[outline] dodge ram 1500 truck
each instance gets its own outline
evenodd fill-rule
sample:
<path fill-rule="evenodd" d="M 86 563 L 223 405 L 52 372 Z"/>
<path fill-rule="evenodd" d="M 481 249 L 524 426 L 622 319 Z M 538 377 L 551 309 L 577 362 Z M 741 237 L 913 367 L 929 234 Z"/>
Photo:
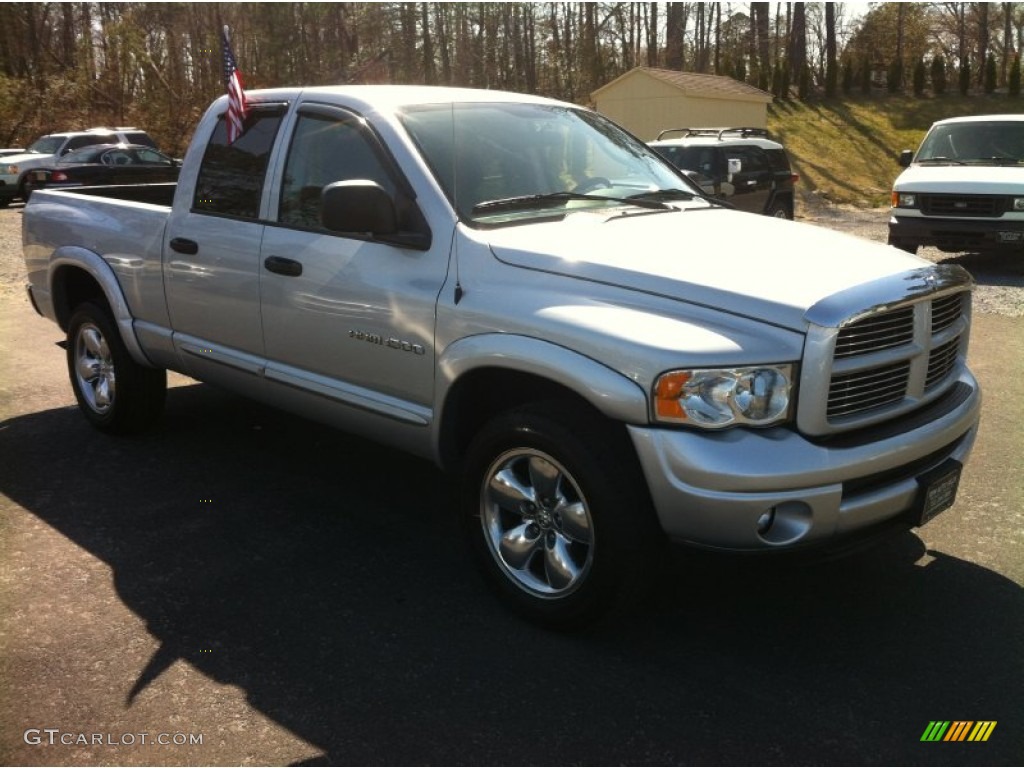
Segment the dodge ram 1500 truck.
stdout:
<path fill-rule="evenodd" d="M 981 401 L 978 385 L 966 366 L 972 283 L 965 271 L 812 226 L 738 212 L 709 200 L 650 149 L 593 111 L 541 98 L 489 91 L 381 86 L 254 90 L 242 136 L 227 142 L 224 98 L 214 102 L 197 127 L 177 184 L 40 192 L 24 213 L 24 246 L 32 303 L 66 332 L 69 377 L 84 416 L 100 429 L 125 433 L 154 425 L 164 401 L 168 368 L 428 458 L 461 476 L 460 516 L 485 578 L 514 608 L 535 621 L 564 626 L 592 619 L 635 591 L 654 552 L 668 540 L 728 551 L 790 551 L 922 524 L 953 503 L 962 464 L 975 441 Z"/>

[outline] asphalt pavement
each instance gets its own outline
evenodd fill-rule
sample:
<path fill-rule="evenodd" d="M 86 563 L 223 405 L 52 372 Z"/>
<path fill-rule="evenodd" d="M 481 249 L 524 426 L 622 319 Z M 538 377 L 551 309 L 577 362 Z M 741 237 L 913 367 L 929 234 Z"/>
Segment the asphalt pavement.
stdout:
<path fill-rule="evenodd" d="M 582 634 L 553 634 L 520 622 L 496 603 L 475 574 L 458 536 L 449 484 L 430 464 L 274 411 L 175 375 L 163 424 L 154 434 L 124 440 L 93 431 L 75 409 L 57 327 L 34 315 L 19 288 L 0 295 L 0 763 L 71 765 L 427 764 L 627 765 L 1020 765 L 1024 757 L 1024 318 L 977 314 L 969 359 L 985 390 L 982 430 L 954 506 L 924 527 L 843 559 L 807 564 L 677 556 L 669 585 L 648 604 Z M 996 722 L 985 742 L 924 742 L 922 736 L 932 721 Z"/>

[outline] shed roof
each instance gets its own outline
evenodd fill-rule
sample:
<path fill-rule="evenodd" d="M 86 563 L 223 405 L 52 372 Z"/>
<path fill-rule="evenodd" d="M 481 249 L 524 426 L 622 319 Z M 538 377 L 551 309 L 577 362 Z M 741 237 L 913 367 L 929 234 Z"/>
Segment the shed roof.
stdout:
<path fill-rule="evenodd" d="M 730 77 L 645 67 L 636 67 L 591 93 L 593 100 L 599 95 L 628 78 L 640 75 L 652 77 L 676 88 L 686 95 L 699 97 L 729 99 L 770 103 L 773 99 L 772 95 L 754 86 L 736 80 Z"/>

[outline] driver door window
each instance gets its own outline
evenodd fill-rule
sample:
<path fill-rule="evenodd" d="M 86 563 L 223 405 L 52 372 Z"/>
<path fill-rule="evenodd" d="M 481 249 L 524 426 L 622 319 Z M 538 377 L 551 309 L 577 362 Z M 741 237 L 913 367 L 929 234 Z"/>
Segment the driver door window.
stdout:
<path fill-rule="evenodd" d="M 282 182 L 278 219 L 280 224 L 307 229 L 323 229 L 320 216 L 320 198 L 323 188 L 332 182 L 360 179 L 366 179 L 376 182 L 394 199 L 396 190 L 395 184 L 356 118 L 347 119 L 312 113 L 300 113 L 294 130 Z"/>

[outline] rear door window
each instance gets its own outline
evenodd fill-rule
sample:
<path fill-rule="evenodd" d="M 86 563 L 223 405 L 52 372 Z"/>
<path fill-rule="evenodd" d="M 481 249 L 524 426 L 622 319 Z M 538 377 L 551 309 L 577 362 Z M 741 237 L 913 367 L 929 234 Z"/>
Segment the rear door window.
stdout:
<path fill-rule="evenodd" d="M 204 154 L 196 186 L 192 209 L 194 212 L 250 219 L 258 219 L 268 160 L 282 119 L 282 110 L 268 111 L 260 110 L 250 112 L 245 122 L 243 134 L 232 144 L 228 144 L 225 117 L 220 118 Z"/>

